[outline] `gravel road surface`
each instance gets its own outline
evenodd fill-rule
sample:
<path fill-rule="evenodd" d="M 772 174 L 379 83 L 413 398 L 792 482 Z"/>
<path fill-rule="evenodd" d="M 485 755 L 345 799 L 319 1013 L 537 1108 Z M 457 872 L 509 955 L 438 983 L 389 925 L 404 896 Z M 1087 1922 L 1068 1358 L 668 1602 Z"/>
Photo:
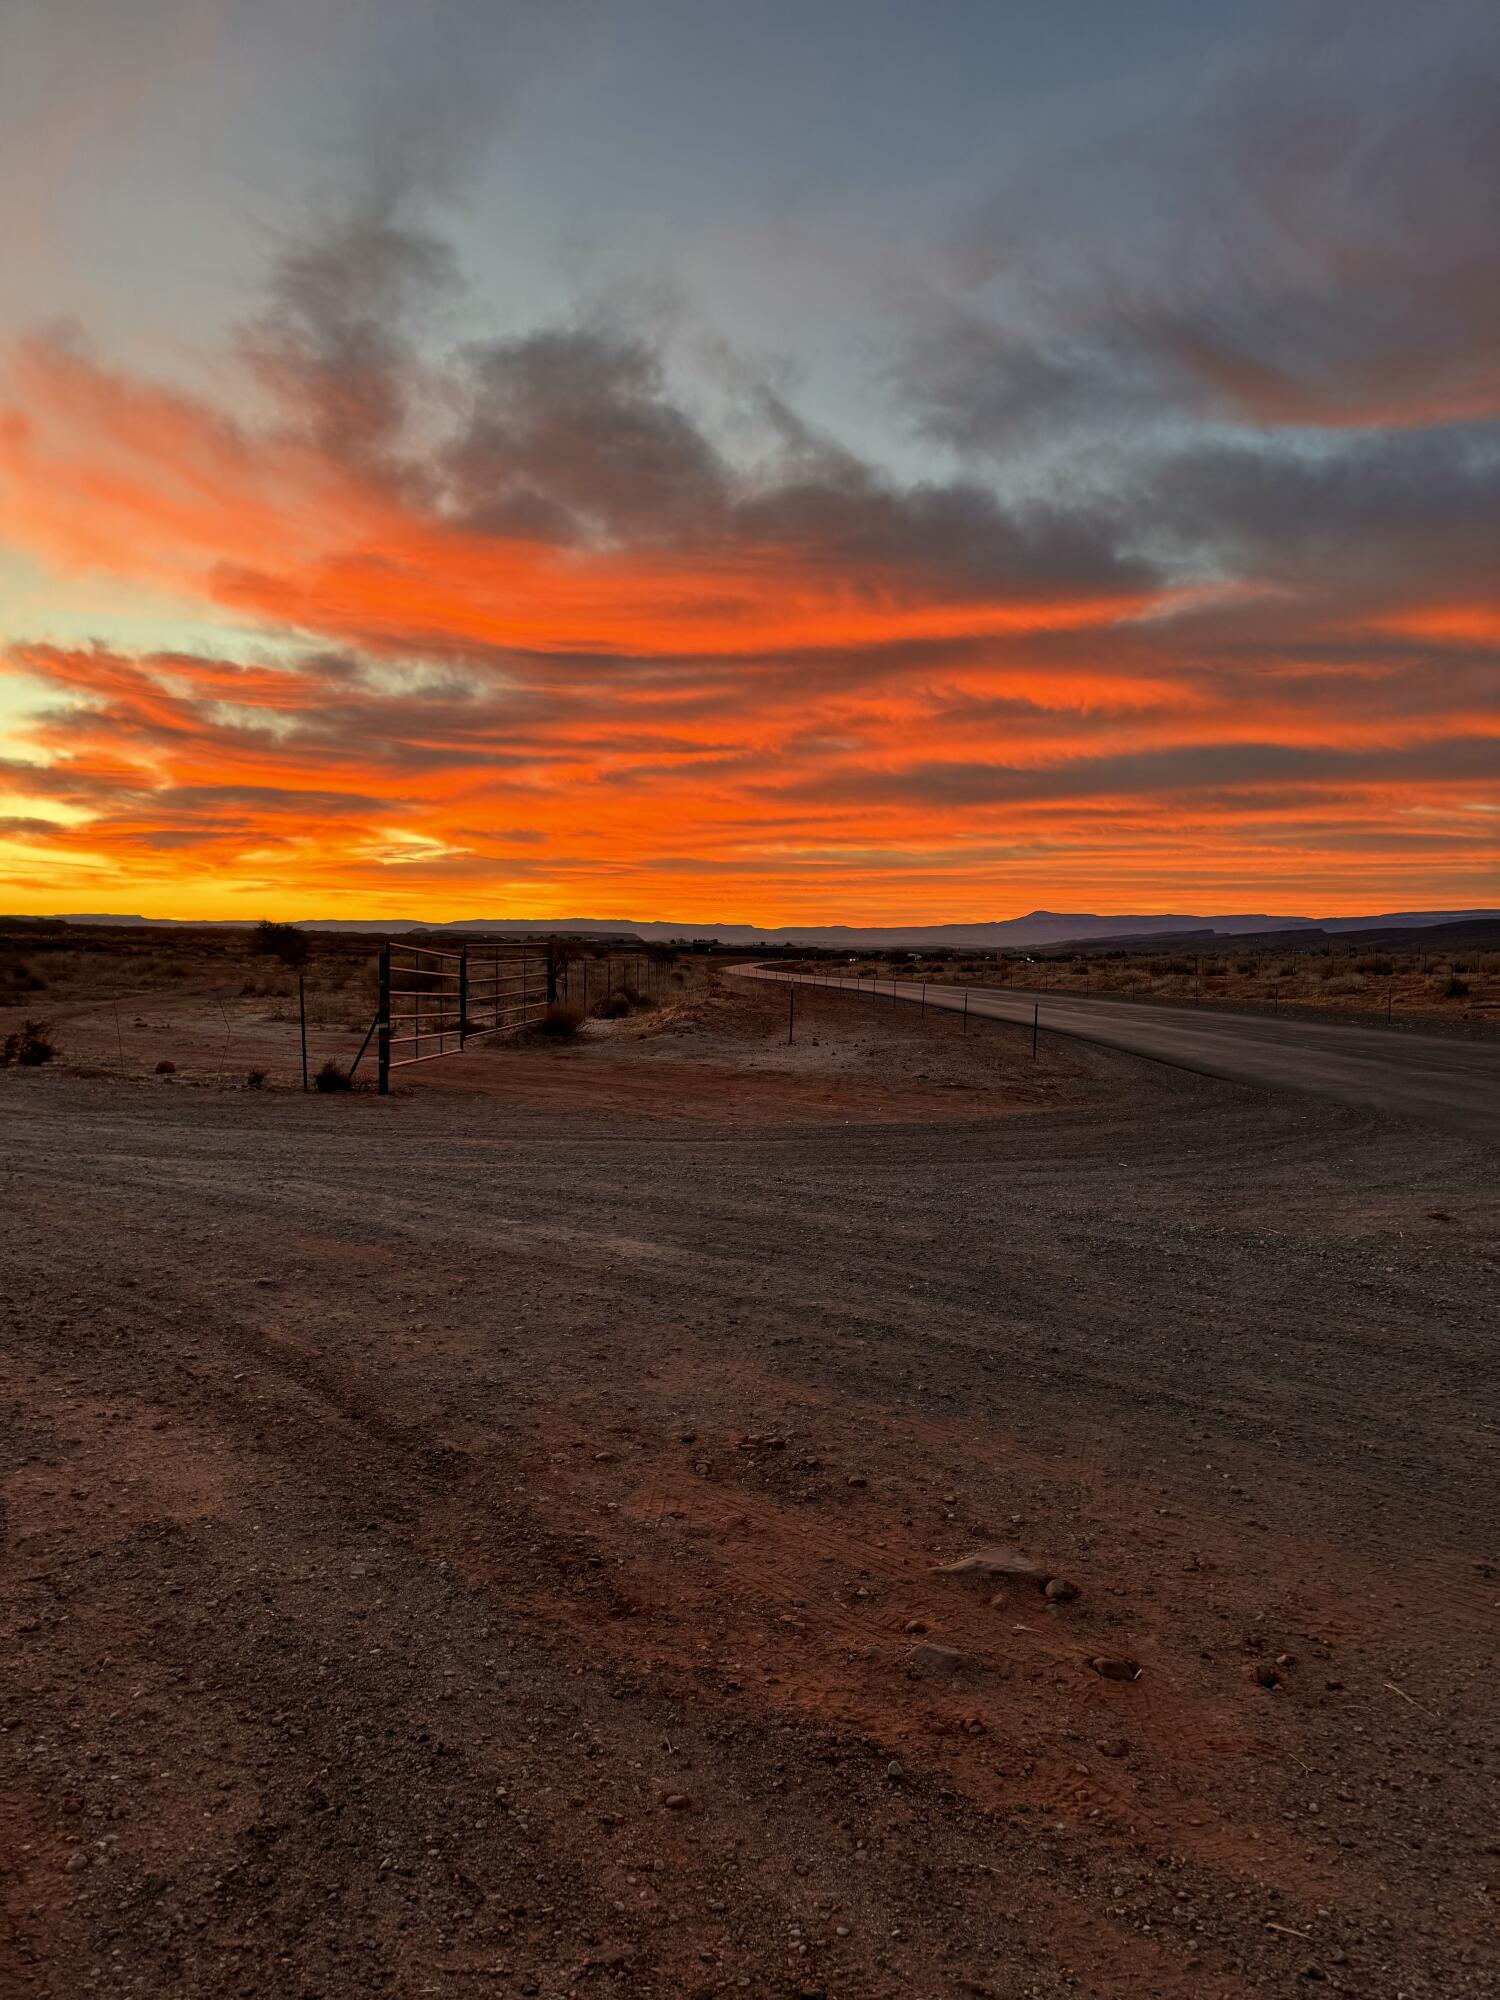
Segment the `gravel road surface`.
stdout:
<path fill-rule="evenodd" d="M 880 1005 L 907 1004 L 963 1012 L 966 998 L 969 1016 L 1031 1024 L 1035 1008 L 1042 1033 L 1070 1035 L 1205 1074 L 1257 1086 L 1311 1092 L 1359 1108 L 1419 1118 L 1481 1137 L 1500 1138 L 1500 1043 L 1360 1025 L 1293 1020 L 1021 990 L 925 983 L 917 980 L 838 981 L 833 974 L 790 973 L 767 967 L 739 967 L 738 975 L 770 981 L 842 986 Z"/>
<path fill-rule="evenodd" d="M 388 1100 L 0 1073 L 0 1993 L 23 2000 L 369 2000 L 370 1995 L 825 2000 L 1249 2000 L 1311 1993 L 1454 2000 L 1494 1995 L 1500 1644 L 1496 1543 L 1497 1150 L 1306 1094 L 1263 1093 L 1069 1041 L 1033 1066 L 1010 1030 L 809 993 L 787 1049 L 784 995 L 739 980 L 728 1000 L 568 1049 L 483 1049 L 413 1073 Z M 1012 1544 L 1037 1578 L 943 1567 Z"/>

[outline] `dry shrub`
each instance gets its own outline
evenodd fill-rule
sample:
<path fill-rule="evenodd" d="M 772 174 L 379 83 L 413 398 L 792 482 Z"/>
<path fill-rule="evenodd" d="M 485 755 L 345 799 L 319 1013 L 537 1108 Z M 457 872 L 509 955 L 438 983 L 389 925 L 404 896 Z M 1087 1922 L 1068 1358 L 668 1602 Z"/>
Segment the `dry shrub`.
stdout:
<path fill-rule="evenodd" d="M 354 1082 L 348 1071 L 343 1068 L 331 1057 L 319 1068 L 314 1080 L 315 1089 L 321 1093 L 348 1092 L 354 1090 Z"/>
<path fill-rule="evenodd" d="M 1467 980 L 1454 973 L 1448 980 L 1443 990 L 1446 998 L 1463 998 L 1468 996 L 1470 989 Z"/>
<path fill-rule="evenodd" d="M 21 1029 L 8 1035 L 0 1046 L 0 1067 L 14 1065 L 26 1067 L 40 1066 L 53 1060 L 57 1050 L 47 1037 L 49 1024 L 39 1021 L 26 1021 Z"/>
<path fill-rule="evenodd" d="M 258 1090 L 264 1087 L 267 1080 L 267 1072 L 260 1068 L 253 1068 L 246 1074 L 245 1085 L 247 1089 Z"/>
<path fill-rule="evenodd" d="M 617 1020 L 628 1016 L 632 1009 L 630 997 L 627 993 L 618 990 L 607 995 L 596 1003 L 592 1011 L 594 1018 L 605 1020 Z"/>
<path fill-rule="evenodd" d="M 159 1076 L 169 1076 L 176 1074 L 176 1063 L 169 1059 L 163 1059 L 155 1065 L 155 1074 Z"/>
<path fill-rule="evenodd" d="M 536 1033 L 543 1038 L 556 1041 L 567 1041 L 576 1037 L 585 1017 L 581 1008 L 554 1001 L 548 1006 L 544 1015 L 536 1024 Z"/>
<path fill-rule="evenodd" d="M 33 993 L 45 990 L 48 982 L 28 965 L 20 961 L 16 961 L 8 966 L 0 967 L 0 999 L 11 1000 L 22 993 Z"/>
<path fill-rule="evenodd" d="M 310 941 L 306 934 L 290 924 L 264 919 L 257 925 L 249 948 L 257 954 L 273 956 L 294 971 L 304 965 L 309 955 Z"/>

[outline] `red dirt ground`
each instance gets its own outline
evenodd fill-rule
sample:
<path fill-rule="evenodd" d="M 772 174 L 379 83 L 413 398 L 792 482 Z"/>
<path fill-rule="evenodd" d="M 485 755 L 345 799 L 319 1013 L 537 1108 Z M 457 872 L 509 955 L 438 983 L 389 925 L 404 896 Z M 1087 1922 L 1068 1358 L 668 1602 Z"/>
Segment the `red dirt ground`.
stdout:
<path fill-rule="evenodd" d="M 21 1996 L 794 1995 L 1429 1996 L 1495 1993 L 1497 1599 L 1494 1569 L 1495 1161 L 1449 1140 L 1305 1100 L 1284 1101 L 1070 1045 L 1030 1064 L 1025 1038 L 813 995 L 787 1050 L 782 995 L 749 988 L 557 1048 L 496 1046 L 408 1074 L 392 1099 L 178 1088 L 13 1071 L 0 1075 L 5 1487 L 3 1993 Z M 945 1576 L 938 1566 L 991 1543 L 1015 1544 L 1080 1595 Z M 1137 1680 L 1102 1678 L 1098 1657 L 1139 1665 Z"/>

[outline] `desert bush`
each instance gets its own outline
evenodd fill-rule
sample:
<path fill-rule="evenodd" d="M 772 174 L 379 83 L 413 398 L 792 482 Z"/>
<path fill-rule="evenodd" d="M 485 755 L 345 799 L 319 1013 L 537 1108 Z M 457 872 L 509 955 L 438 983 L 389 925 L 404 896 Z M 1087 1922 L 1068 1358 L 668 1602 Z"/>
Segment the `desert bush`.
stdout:
<path fill-rule="evenodd" d="M 559 1041 L 569 1040 L 576 1037 L 584 1019 L 583 1009 L 554 1001 L 536 1025 L 536 1032 L 547 1039 Z"/>
<path fill-rule="evenodd" d="M 267 1080 L 267 1073 L 264 1069 L 252 1068 L 246 1075 L 245 1084 L 247 1088 L 254 1090 L 263 1088 Z"/>
<path fill-rule="evenodd" d="M 1194 961 L 1180 957 L 1171 957 L 1162 961 L 1160 969 L 1162 973 L 1169 975 L 1190 975 L 1195 972 Z"/>
<path fill-rule="evenodd" d="M 1277 976 L 1284 979 L 1295 979 L 1300 969 L 1296 961 L 1286 961 L 1279 966 Z"/>
<path fill-rule="evenodd" d="M 1234 971 L 1242 977 L 1257 977 L 1259 970 L 1259 966 L 1257 961 L 1253 959 L 1241 959 L 1235 962 Z"/>
<path fill-rule="evenodd" d="M 353 1078 L 331 1057 L 318 1070 L 314 1079 L 315 1089 L 321 1093 L 347 1092 L 354 1088 Z"/>
<path fill-rule="evenodd" d="M 0 967 L 0 993 L 7 997 L 24 993 L 32 993 L 45 990 L 48 982 L 24 962 L 16 961 L 8 966 Z"/>
<path fill-rule="evenodd" d="M 1336 977 L 1325 976 L 1325 991 L 1329 996 L 1338 997 L 1353 995 L 1363 991 L 1365 982 L 1358 976 L 1345 975 Z"/>
<path fill-rule="evenodd" d="M 304 965 L 309 955 L 310 942 L 307 936 L 293 925 L 262 919 L 252 935 L 250 949 L 259 955 L 274 956 L 291 969 L 297 969 Z"/>
<path fill-rule="evenodd" d="M 592 1011 L 595 1018 L 605 1020 L 616 1020 L 626 1017 L 631 1011 L 631 1001 L 629 995 L 621 990 L 616 990 L 601 998 L 595 1005 Z"/>
<path fill-rule="evenodd" d="M 162 1076 L 170 1076 L 176 1073 L 176 1063 L 169 1059 L 163 1059 L 155 1065 L 155 1074 Z"/>
<path fill-rule="evenodd" d="M 1395 972 L 1395 961 L 1388 955 L 1377 953 L 1369 953 L 1358 956 L 1355 961 L 1356 968 L 1361 972 L 1373 976 L 1388 977 Z"/>
<path fill-rule="evenodd" d="M 1446 998 L 1462 998 L 1468 996 L 1470 989 L 1467 980 L 1454 973 L 1449 978 L 1443 990 Z"/>
<path fill-rule="evenodd" d="M 0 1046 L 0 1067 L 14 1065 L 26 1067 L 40 1066 L 54 1060 L 57 1048 L 47 1039 L 48 1024 L 41 1021 L 26 1021 L 21 1029 L 8 1035 Z"/>

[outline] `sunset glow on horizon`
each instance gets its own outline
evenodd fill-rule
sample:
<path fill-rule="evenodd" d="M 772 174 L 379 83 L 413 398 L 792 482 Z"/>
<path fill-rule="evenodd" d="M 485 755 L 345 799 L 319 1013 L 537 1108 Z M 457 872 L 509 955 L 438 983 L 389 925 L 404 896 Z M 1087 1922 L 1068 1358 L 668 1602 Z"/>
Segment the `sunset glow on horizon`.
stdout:
<path fill-rule="evenodd" d="M 1493 14 L 1457 2 L 1416 20 L 1396 8 L 1199 9 L 1149 7 L 1135 48 L 1101 3 L 1089 70 L 1024 9 L 832 4 L 816 27 L 768 5 L 780 62 L 749 61 L 732 11 L 709 5 L 690 49 L 682 8 L 437 4 L 350 10 L 154 0 L 132 18 L 75 0 L 23 8 L 22 58 L 0 86 L 8 170 L 0 243 L 14 278 L 0 307 L 0 910 L 192 917 L 590 918 L 936 924 L 1054 910 L 1338 913 L 1500 904 L 1500 307 L 1488 193 L 1500 164 L 1489 86 L 1500 44 Z M 694 170 L 713 92 L 726 93 L 723 138 Z"/>

